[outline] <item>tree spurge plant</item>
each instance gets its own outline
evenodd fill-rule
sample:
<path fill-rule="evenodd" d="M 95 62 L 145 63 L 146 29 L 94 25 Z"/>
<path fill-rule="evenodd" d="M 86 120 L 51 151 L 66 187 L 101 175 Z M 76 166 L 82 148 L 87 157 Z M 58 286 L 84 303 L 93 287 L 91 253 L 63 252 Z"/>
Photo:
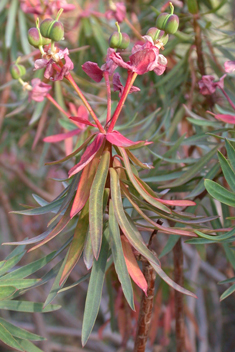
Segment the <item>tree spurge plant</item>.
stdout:
<path fill-rule="evenodd" d="M 18 81 L 28 93 L 29 101 L 41 102 L 46 98 L 77 128 L 44 138 L 45 143 L 55 143 L 83 133 L 88 137 L 73 152 L 71 144 L 67 144 L 65 158 L 47 163 L 49 165 L 58 165 L 75 157 L 77 162 L 68 172 L 68 177 L 64 182 L 65 188 L 59 196 L 50 203 L 35 195 L 40 207 L 14 212 L 23 215 L 36 215 L 54 211 L 55 216 L 51 219 L 45 232 L 34 238 L 6 244 L 26 246 L 32 245 L 28 252 L 36 250 L 60 234 L 73 232 L 60 249 L 34 263 L 37 270 L 52 260 L 65 249 L 68 249 L 63 261 L 54 270 L 38 281 L 24 278 L 36 271 L 23 266 L 18 274 L 14 271 L 5 275 L 6 283 L 14 278 L 23 279 L 17 288 L 23 290 L 10 293 L 14 299 L 28 287 L 35 287 L 55 277 L 51 290 L 43 306 L 38 306 L 38 311 L 58 309 L 50 304 L 58 293 L 75 286 L 89 277 L 89 282 L 85 306 L 81 338 L 83 346 L 87 343 L 99 311 L 105 274 L 110 272 L 120 299 L 124 303 L 124 298 L 133 311 L 138 300 L 131 279 L 143 292 L 136 332 L 135 351 L 144 351 L 150 326 L 155 273 L 176 291 L 194 297 L 194 293 L 183 287 L 180 280 L 173 281 L 163 270 L 156 252 L 151 249 L 152 238 L 159 233 L 176 236 L 176 242 L 180 236 L 193 237 L 203 236 L 211 237 L 209 228 L 201 229 L 201 223 L 212 220 L 216 217 L 200 218 L 192 218 L 189 213 L 184 213 L 185 208 L 196 205 L 195 201 L 180 199 L 169 199 L 167 190 L 155 193 L 139 175 L 139 170 L 148 170 L 155 167 L 149 163 L 144 163 L 135 156 L 135 149 L 144 148 L 153 142 L 144 140 L 134 141 L 127 138 L 116 129 L 127 98 L 130 93 L 138 94 L 139 88 L 133 85 L 137 77 L 151 71 L 159 77 L 163 74 L 167 66 L 167 60 L 160 52 L 167 44 L 169 35 L 177 32 L 179 20 L 174 13 L 174 6 L 170 3 L 170 13 L 166 12 L 159 15 L 155 27 L 150 28 L 133 46 L 129 56 L 130 38 L 126 33 L 122 33 L 119 24 L 126 17 L 119 5 L 106 16 L 115 16 L 117 29 L 110 37 L 105 61 L 101 67 L 95 62 L 87 61 L 82 66 L 83 71 L 98 84 L 104 79 L 107 90 L 107 109 L 106 118 L 104 122 L 93 109 L 73 77 L 74 64 L 70 58 L 68 49 L 60 49 L 58 42 L 64 38 L 64 28 L 60 19 L 61 9 L 55 19 L 47 18 L 42 21 L 36 20 L 36 25 L 28 31 L 28 39 L 30 44 L 39 49 L 41 57 L 34 61 L 34 71 L 44 69 L 44 77 L 47 83 L 38 78 L 32 79 L 31 84 L 23 80 L 26 71 L 19 58 L 11 67 L 12 77 Z M 69 102 L 70 113 L 49 94 L 52 89 L 51 82 L 66 80 L 78 95 L 84 105 L 77 107 Z M 12 327 L 3 322 L 4 330 L 0 338 L 14 349 L 32 351 L 32 344 L 22 344 L 23 332 L 19 331 L 14 343 L 10 342 L 9 337 L 5 331 L 11 331 Z M 82 255 L 89 273 L 71 286 L 63 287 Z M 0 268 L 0 273 L 5 274 L 10 266 L 1 271 L 11 258 L 11 268 L 19 261 L 24 249 L 15 252 Z M 114 92 L 119 91 L 119 101 L 115 107 L 111 100 L 111 79 Z M 136 219 L 131 217 L 128 211 L 129 206 L 139 215 Z M 38 335 L 27 335 L 27 339 L 38 340 Z M 122 68 L 123 77 L 115 71 Z M 128 62 L 122 57 L 129 55 Z M 127 72 L 126 83 L 123 83 Z"/>

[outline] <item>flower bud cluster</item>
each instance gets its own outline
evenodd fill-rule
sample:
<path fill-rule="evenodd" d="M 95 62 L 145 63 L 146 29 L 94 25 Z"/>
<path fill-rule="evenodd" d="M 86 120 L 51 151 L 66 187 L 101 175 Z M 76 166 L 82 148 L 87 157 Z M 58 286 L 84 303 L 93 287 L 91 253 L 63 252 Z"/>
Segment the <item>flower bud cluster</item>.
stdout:
<path fill-rule="evenodd" d="M 129 38 L 128 34 L 124 33 L 121 33 L 120 28 L 118 24 L 118 22 L 116 22 L 116 24 L 118 31 L 113 32 L 109 39 L 109 46 L 114 49 L 125 49 L 129 46 L 130 42 L 130 38 Z"/>

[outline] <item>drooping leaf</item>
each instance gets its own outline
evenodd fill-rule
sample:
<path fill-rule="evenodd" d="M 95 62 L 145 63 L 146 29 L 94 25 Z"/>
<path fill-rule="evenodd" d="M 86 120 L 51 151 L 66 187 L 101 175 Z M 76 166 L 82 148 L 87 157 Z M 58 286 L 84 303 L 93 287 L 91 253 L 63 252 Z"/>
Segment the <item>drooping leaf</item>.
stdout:
<path fill-rule="evenodd" d="M 86 237 L 89 225 L 89 202 L 87 202 L 87 203 L 82 210 L 78 220 L 73 239 L 69 249 L 68 254 L 67 260 L 62 273 L 59 284 L 61 285 L 68 277 L 71 272 L 80 258 L 81 255 L 84 248 L 85 242 Z"/>
<path fill-rule="evenodd" d="M 130 278 L 128 273 L 122 248 L 122 244 L 121 240 L 119 227 L 114 214 L 113 204 L 110 198 L 109 205 L 109 227 L 110 241 L 112 253 L 114 261 L 115 268 L 120 282 L 122 287 L 122 289 L 128 303 L 133 310 L 135 310 L 134 304 L 133 291 Z"/>
<path fill-rule="evenodd" d="M 94 262 L 91 273 L 87 294 L 84 313 L 83 319 L 82 332 L 82 345 L 85 345 L 89 337 L 94 325 L 98 313 L 101 300 L 102 291 L 105 275 L 105 269 L 108 256 L 109 245 L 108 242 L 108 228 L 105 229 L 100 254 L 98 260 Z"/>
<path fill-rule="evenodd" d="M 23 215 L 33 216 L 34 215 L 40 215 L 48 213 L 53 211 L 58 210 L 62 203 L 63 203 L 64 199 L 62 198 L 52 202 L 44 206 L 31 209 L 24 210 L 20 211 L 12 211 L 11 213 Z"/>
<path fill-rule="evenodd" d="M 207 180 L 204 181 L 205 185 L 205 187 L 210 195 L 214 198 L 218 200 L 222 203 L 235 207 L 235 193 L 229 191 L 222 186 L 215 182 L 207 179 Z"/>
<path fill-rule="evenodd" d="M 77 116 L 70 116 L 69 119 L 76 122 L 90 126 L 96 127 L 96 125 L 92 123 L 87 119 Z"/>
<path fill-rule="evenodd" d="M 139 267 L 131 247 L 129 243 L 125 238 L 121 238 L 121 242 L 124 256 L 128 272 L 132 279 L 136 284 L 138 286 L 144 291 L 144 292 L 146 296 L 147 292 L 148 286 L 145 278 L 142 272 Z"/>
<path fill-rule="evenodd" d="M 33 333 L 29 332 L 26 330 L 16 326 L 12 324 L 1 318 L 0 319 L 0 324 L 1 324 L 15 337 L 17 337 L 21 339 L 36 341 L 41 341 L 46 339 L 42 337 Z"/>
<path fill-rule="evenodd" d="M 6 286 L 8 287 L 2 287 L 0 291 L 0 300 L 5 300 L 9 298 L 14 295 L 17 290 L 15 287 L 11 286 Z"/>
<path fill-rule="evenodd" d="M 103 211 L 102 207 L 105 185 L 109 167 L 110 157 L 110 151 L 105 151 L 101 159 L 91 188 L 89 200 L 89 223 L 90 233 L 93 251 L 94 256 L 97 261 L 99 254 L 100 250 L 102 241 L 103 227 Z"/>

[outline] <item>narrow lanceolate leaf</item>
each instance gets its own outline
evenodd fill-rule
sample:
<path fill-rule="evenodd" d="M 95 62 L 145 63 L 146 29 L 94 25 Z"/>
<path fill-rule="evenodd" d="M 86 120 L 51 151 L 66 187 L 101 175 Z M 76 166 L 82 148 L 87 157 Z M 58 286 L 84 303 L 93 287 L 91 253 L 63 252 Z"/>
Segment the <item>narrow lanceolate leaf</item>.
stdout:
<path fill-rule="evenodd" d="M 232 191 L 235 192 L 235 173 L 229 163 L 224 156 L 219 150 L 218 152 L 218 156 L 221 167 L 226 180 Z"/>
<path fill-rule="evenodd" d="M 105 151 L 101 159 L 91 188 L 89 202 L 89 222 L 91 239 L 94 256 L 97 260 L 98 259 L 101 246 L 103 230 L 103 211 L 102 207 L 104 194 L 105 185 L 109 167 L 110 157 L 110 151 Z"/>
<path fill-rule="evenodd" d="M 147 202 L 151 204 L 157 208 L 162 210 L 168 213 L 171 213 L 171 210 L 152 197 L 147 193 L 144 190 L 137 181 L 132 171 L 127 153 L 126 153 L 125 149 L 121 148 L 119 148 L 120 151 L 123 158 L 124 163 L 126 168 L 127 173 L 130 179 L 130 180 L 135 188 L 139 193 Z"/>
<path fill-rule="evenodd" d="M 30 249 L 27 251 L 29 252 L 34 250 L 39 247 L 43 245 L 58 235 L 67 225 L 71 219 L 70 217 L 71 205 L 70 205 L 58 223 L 55 227 L 45 239 L 41 241 L 41 242 Z"/>
<path fill-rule="evenodd" d="M 0 323 L 0 340 L 4 342 L 7 345 L 19 351 L 24 351 L 24 350 L 20 345 L 14 338 L 10 332 Z"/>
<path fill-rule="evenodd" d="M 94 258 L 92 248 L 92 246 L 90 232 L 88 231 L 86 239 L 85 247 L 83 253 L 83 260 L 85 265 L 88 271 L 89 270 L 90 270 L 93 264 Z"/>
<path fill-rule="evenodd" d="M 143 145 L 147 145 L 152 143 L 153 142 L 141 141 L 134 142 L 130 140 L 123 136 L 120 132 L 116 131 L 113 131 L 106 134 L 106 139 L 113 145 L 126 148 L 139 145 L 143 143 Z"/>
<path fill-rule="evenodd" d="M 74 152 L 59 160 L 51 162 L 47 162 L 46 165 L 53 165 L 58 164 L 64 162 L 77 155 L 82 149 L 86 147 L 89 143 L 95 136 L 95 134 L 93 134 L 89 136 L 80 147 L 77 148 Z"/>
<path fill-rule="evenodd" d="M 229 141 L 225 140 L 225 143 L 228 156 L 229 160 L 234 171 L 235 173 L 235 150 L 234 148 Z"/>
<path fill-rule="evenodd" d="M 218 242 L 226 240 L 232 237 L 235 233 L 235 228 L 232 229 L 232 230 L 224 234 L 216 236 L 208 235 L 197 230 L 194 230 L 196 234 L 200 237 L 216 242 Z"/>
<path fill-rule="evenodd" d="M 11 310 L 9 311 L 27 312 L 31 313 L 35 312 L 39 312 L 44 313 L 49 312 L 60 309 L 60 306 L 58 305 L 48 305 L 47 307 L 43 308 L 43 303 L 30 302 L 26 301 L 8 300 L 3 300 L 5 301 L 0 301 L 0 309 Z"/>
<path fill-rule="evenodd" d="M 235 207 L 235 193 L 229 191 L 220 185 L 213 181 L 209 180 L 205 180 L 205 186 L 208 192 L 212 197 L 216 199 L 222 203 Z"/>
<path fill-rule="evenodd" d="M 0 319 L 0 324 L 1 324 L 15 337 L 21 338 L 22 339 L 26 339 L 34 341 L 40 341 L 45 340 L 45 338 L 27 331 L 27 330 L 20 328 L 12 324 L 1 318 Z"/>
<path fill-rule="evenodd" d="M 233 284 L 233 285 L 229 287 L 226 291 L 223 291 L 225 292 L 221 295 L 220 300 L 221 301 L 228 297 L 230 295 L 235 291 L 235 284 Z"/>
<path fill-rule="evenodd" d="M 144 243 L 139 240 L 141 236 L 136 227 L 130 225 L 129 221 L 128 221 L 123 208 L 120 187 L 118 176 L 114 169 L 110 168 L 111 186 L 111 196 L 113 203 L 114 210 L 115 216 L 123 232 L 133 247 L 148 260 L 160 277 L 171 286 L 178 291 L 191 296 L 196 297 L 193 293 L 181 287 L 168 277 L 160 267 L 158 259 L 145 245 Z"/>
<path fill-rule="evenodd" d="M 85 345 L 89 337 L 94 325 L 98 313 L 101 300 L 102 291 L 105 275 L 105 269 L 108 256 L 109 245 L 108 242 L 108 227 L 104 232 L 104 236 L 100 253 L 98 260 L 94 262 L 91 273 L 86 300 L 83 320 L 82 333 L 82 345 Z"/>
<path fill-rule="evenodd" d="M 81 212 L 75 231 L 73 239 L 69 249 L 68 254 L 67 260 L 62 273 L 60 280 L 60 285 L 66 280 L 78 261 L 79 260 L 83 250 L 84 249 L 85 241 L 89 225 L 89 202 L 87 202 L 87 203 Z"/>
<path fill-rule="evenodd" d="M 24 210 L 20 211 L 13 211 L 10 213 L 14 213 L 16 214 L 33 216 L 34 215 L 40 215 L 48 213 L 56 210 L 60 207 L 64 200 L 64 198 L 62 198 L 47 204 L 47 205 L 31 209 Z"/>
<path fill-rule="evenodd" d="M 15 340 L 18 342 L 25 352 L 44 352 L 41 349 L 36 346 L 31 342 L 28 340 L 18 339 L 20 338 L 15 337 Z"/>
<path fill-rule="evenodd" d="M 99 161 L 98 155 L 96 155 L 94 159 L 85 167 L 80 178 L 77 190 L 70 214 L 71 218 L 78 214 L 85 205 L 89 197 L 91 186 L 94 179 L 95 173 L 96 172 Z"/>
<path fill-rule="evenodd" d="M 128 156 L 132 161 L 133 162 L 138 166 L 144 169 L 150 169 L 154 168 L 154 166 L 148 163 L 142 163 L 133 153 L 132 154 L 130 150 L 126 149 L 126 152 Z"/>
<path fill-rule="evenodd" d="M 5 30 L 5 38 L 6 48 L 10 48 L 11 47 L 12 39 L 15 28 L 16 21 L 16 17 L 18 5 L 18 0 L 12 0 L 10 6 L 10 7 L 8 10 L 8 15 L 7 22 Z"/>
<path fill-rule="evenodd" d="M 115 268 L 120 282 L 122 287 L 123 292 L 128 303 L 133 310 L 135 310 L 134 304 L 133 291 L 131 281 L 128 272 L 122 248 L 122 244 L 121 240 L 119 227 L 116 219 L 114 213 L 113 204 L 110 198 L 109 207 L 109 227 L 110 241 L 112 253 L 114 261 Z"/>
<path fill-rule="evenodd" d="M 171 183 L 164 185 L 164 189 L 165 188 L 170 188 L 179 186 L 185 183 L 190 180 L 194 177 L 200 172 L 201 172 L 202 168 L 207 164 L 217 151 L 218 150 L 218 146 L 217 146 L 205 155 L 197 162 L 192 166 L 180 177 Z M 161 187 L 159 188 L 163 188 L 163 187 Z"/>
<path fill-rule="evenodd" d="M 139 267 L 130 245 L 128 241 L 124 238 L 122 238 L 121 241 L 123 251 L 128 272 L 133 280 L 144 292 L 146 296 L 147 292 L 148 286 L 145 278 L 142 272 Z"/>
<path fill-rule="evenodd" d="M 8 260 L 5 261 L 3 266 L 0 269 L 0 276 L 1 276 L 14 267 L 21 259 L 26 252 L 25 250 L 24 252 L 20 253 L 17 255 Z"/>
<path fill-rule="evenodd" d="M 96 127 L 96 125 L 90 122 L 88 119 L 77 116 L 70 116 L 69 119 L 76 122 L 80 124 L 84 124 L 90 126 Z"/>
<path fill-rule="evenodd" d="M 11 297 L 17 290 L 15 287 L 11 286 L 6 286 L 8 287 L 1 288 L 0 293 L 0 300 L 5 300 Z"/>
<path fill-rule="evenodd" d="M 44 142 L 49 143 L 57 143 L 62 141 L 68 138 L 70 138 L 74 136 L 79 134 L 82 131 L 78 128 L 68 132 L 54 135 L 48 136 L 43 139 Z"/>
<path fill-rule="evenodd" d="M 81 158 L 80 162 L 70 169 L 68 175 L 69 173 L 69 177 L 70 177 L 82 170 L 95 156 L 101 147 L 104 141 L 105 137 L 105 135 L 100 133 L 100 134 L 97 135 L 95 139 L 87 148 Z"/>
<path fill-rule="evenodd" d="M 164 233 L 179 235 L 194 237 L 195 237 L 195 234 L 192 232 L 175 228 L 167 228 L 155 222 L 147 216 L 133 200 L 129 192 L 125 186 L 121 184 L 121 188 L 122 188 L 124 194 L 137 212 L 148 222 L 157 229 Z"/>
<path fill-rule="evenodd" d="M 31 286 L 32 286 L 42 280 L 38 279 L 23 279 L 25 280 L 17 279 L 12 279 L 10 280 L 1 280 L 0 283 L 0 288 L 6 286 L 12 286 L 16 288 L 16 289 L 20 289 L 27 288 Z"/>

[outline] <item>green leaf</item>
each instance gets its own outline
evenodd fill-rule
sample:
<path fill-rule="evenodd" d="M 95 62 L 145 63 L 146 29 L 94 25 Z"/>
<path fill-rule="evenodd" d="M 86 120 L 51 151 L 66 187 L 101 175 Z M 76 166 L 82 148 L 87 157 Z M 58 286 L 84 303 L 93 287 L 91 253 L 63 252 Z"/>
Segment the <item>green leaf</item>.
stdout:
<path fill-rule="evenodd" d="M 225 284 L 235 282 L 235 277 L 230 278 L 219 282 L 217 283 L 219 284 Z"/>
<path fill-rule="evenodd" d="M 86 241 L 83 253 L 83 260 L 85 265 L 88 270 L 90 270 L 93 264 L 94 257 L 93 254 L 91 239 L 90 232 L 88 231 L 86 239 Z"/>
<path fill-rule="evenodd" d="M 213 181 L 209 180 L 205 180 L 205 187 L 209 194 L 214 198 L 221 202 L 231 206 L 235 207 L 235 193 L 229 191 L 220 185 Z"/>
<path fill-rule="evenodd" d="M 224 300 L 226 298 L 230 295 L 235 291 L 235 284 L 234 284 L 225 291 L 224 292 L 221 296 L 220 299 L 220 301 Z"/>
<path fill-rule="evenodd" d="M 13 257 L 8 260 L 6 260 L 5 259 L 4 264 L 0 269 L 0 276 L 1 276 L 11 269 L 19 262 L 26 252 L 27 251 L 23 251 L 23 252 Z M 5 277 L 4 278 L 5 280 Z"/>
<path fill-rule="evenodd" d="M 105 269 L 108 256 L 109 247 L 108 240 L 108 228 L 105 229 L 100 254 L 98 260 L 94 262 L 91 273 L 86 300 L 83 320 L 82 331 L 82 345 L 85 345 L 89 337 L 95 323 L 98 313 L 101 300 L 102 291 L 105 275 Z"/>
<path fill-rule="evenodd" d="M 43 267 L 48 263 L 54 259 L 55 257 L 56 252 L 55 251 L 42 258 L 24 266 L 17 269 L 7 274 L 2 278 L 0 278 L 0 283 L 2 279 L 6 280 L 15 279 L 22 279 L 34 273 Z"/>
<path fill-rule="evenodd" d="M 68 252 L 67 262 L 66 263 L 63 270 L 60 281 L 60 285 L 66 280 L 78 261 L 79 260 L 83 250 L 84 249 L 85 241 L 89 225 L 89 202 L 88 200 L 86 204 L 82 210 L 78 220 L 73 239 Z"/>
<path fill-rule="evenodd" d="M 110 157 L 110 151 L 105 151 L 101 159 L 91 188 L 89 200 L 89 219 L 90 233 L 93 251 L 94 257 L 98 259 L 102 241 L 103 227 L 103 206 L 102 208 L 104 193 L 105 185 L 109 167 Z"/>
<path fill-rule="evenodd" d="M 180 177 L 173 182 L 163 186 L 166 188 L 170 188 L 179 186 L 186 183 L 186 182 L 190 180 L 194 177 L 200 172 L 201 172 L 205 164 L 207 164 L 214 155 L 218 149 L 218 146 L 217 146 L 205 155 L 198 161 L 192 166 Z M 163 187 L 162 185 L 160 188 L 164 188 Z"/>
<path fill-rule="evenodd" d="M 24 312 L 28 312 L 32 313 L 35 312 L 39 312 L 44 313 L 49 312 L 60 309 L 61 306 L 57 305 L 48 305 L 48 306 L 44 308 L 43 305 L 43 303 L 31 302 L 25 301 L 7 300 L 3 300 L 5 301 L 0 301 L 0 309 L 8 310 L 13 311 Z"/>
<path fill-rule="evenodd" d="M 208 235 L 204 233 L 200 232 L 202 231 L 194 230 L 194 231 L 198 236 L 206 239 L 218 242 L 231 238 L 235 233 L 235 228 L 230 231 L 224 234 L 216 236 Z"/>
<path fill-rule="evenodd" d="M 20 345 L 14 338 L 8 330 L 0 323 L 0 340 L 4 342 L 7 345 L 13 348 L 18 350 L 19 351 L 24 351 L 24 350 Z"/>
<path fill-rule="evenodd" d="M 23 280 L 21 279 L 5 280 L 5 278 L 3 277 L 0 282 L 0 288 L 6 286 L 12 286 L 18 289 L 22 289 L 27 288 L 34 285 L 40 281 L 40 279 L 25 279 Z"/>
<path fill-rule="evenodd" d="M 90 277 L 90 273 L 89 273 L 85 275 L 81 278 L 75 282 L 73 284 L 60 289 L 58 292 L 59 293 L 64 292 L 71 289 L 75 287 Z"/>
<path fill-rule="evenodd" d="M 7 22 L 5 30 L 5 38 L 6 48 L 10 48 L 12 43 L 13 34 L 15 30 L 16 18 L 17 11 L 18 5 L 18 0 L 12 0 L 8 12 Z"/>
<path fill-rule="evenodd" d="M 18 13 L 19 26 L 20 34 L 20 39 L 23 50 L 26 55 L 31 53 L 31 50 L 30 45 L 28 40 L 27 29 L 26 23 L 27 23 L 25 15 L 23 11 L 21 10 L 19 10 Z M 32 58 L 30 61 L 32 62 Z"/>
<path fill-rule="evenodd" d="M 16 291 L 16 288 L 12 286 L 8 286 L 6 287 L 2 287 L 0 291 L 0 300 L 4 300 L 11 297 L 12 296 L 13 296 Z"/>
<path fill-rule="evenodd" d="M 112 253 L 114 261 L 115 268 L 120 282 L 122 286 L 123 292 L 126 298 L 126 299 L 132 310 L 135 310 L 132 285 L 129 274 L 126 265 L 124 255 L 123 253 L 119 227 L 114 214 L 113 204 L 110 198 L 109 207 L 109 227 L 110 241 Z"/>
<path fill-rule="evenodd" d="M 232 265 L 233 269 L 235 269 L 235 255 L 234 251 L 230 248 L 228 243 L 223 243 L 224 251 L 225 249 L 226 256 L 231 265 Z"/>
<path fill-rule="evenodd" d="M 228 184 L 232 190 L 234 193 L 235 191 L 235 173 L 231 167 L 228 161 L 220 151 L 218 151 L 218 157 L 223 173 Z"/>
<path fill-rule="evenodd" d="M 119 149 L 121 154 L 123 158 L 124 163 L 126 168 L 126 171 L 130 180 L 135 188 L 139 193 L 147 202 L 151 204 L 157 208 L 169 213 L 171 212 L 169 208 L 162 204 L 152 197 L 151 198 L 150 194 L 146 193 L 136 180 L 131 168 L 130 164 L 129 159 L 125 150 L 125 149 L 120 147 Z"/>
<path fill-rule="evenodd" d="M 44 352 L 41 349 L 36 346 L 31 342 L 27 340 L 23 340 L 16 337 L 15 338 L 15 339 L 26 352 Z"/>
<path fill-rule="evenodd" d="M 234 148 L 228 140 L 225 140 L 226 150 L 227 150 L 228 158 L 230 162 L 234 172 L 235 172 L 235 150 Z"/>
<path fill-rule="evenodd" d="M 181 236 L 174 235 L 170 235 L 167 242 L 160 255 L 159 254 L 159 259 L 161 258 L 170 252 L 174 247 L 180 237 Z"/>
<path fill-rule="evenodd" d="M 38 341 L 46 340 L 46 339 L 40 336 L 27 331 L 27 330 L 20 328 L 12 324 L 1 318 L 0 319 L 0 324 L 2 324 L 14 337 L 18 337 L 18 338 L 27 340 Z"/>
<path fill-rule="evenodd" d="M 64 198 L 53 201 L 44 206 L 31 209 L 24 210 L 20 211 L 14 211 L 10 212 L 13 213 L 23 215 L 30 215 L 28 216 L 36 215 L 40 215 L 45 214 L 51 212 L 58 211 L 60 207 L 64 200 Z"/>

